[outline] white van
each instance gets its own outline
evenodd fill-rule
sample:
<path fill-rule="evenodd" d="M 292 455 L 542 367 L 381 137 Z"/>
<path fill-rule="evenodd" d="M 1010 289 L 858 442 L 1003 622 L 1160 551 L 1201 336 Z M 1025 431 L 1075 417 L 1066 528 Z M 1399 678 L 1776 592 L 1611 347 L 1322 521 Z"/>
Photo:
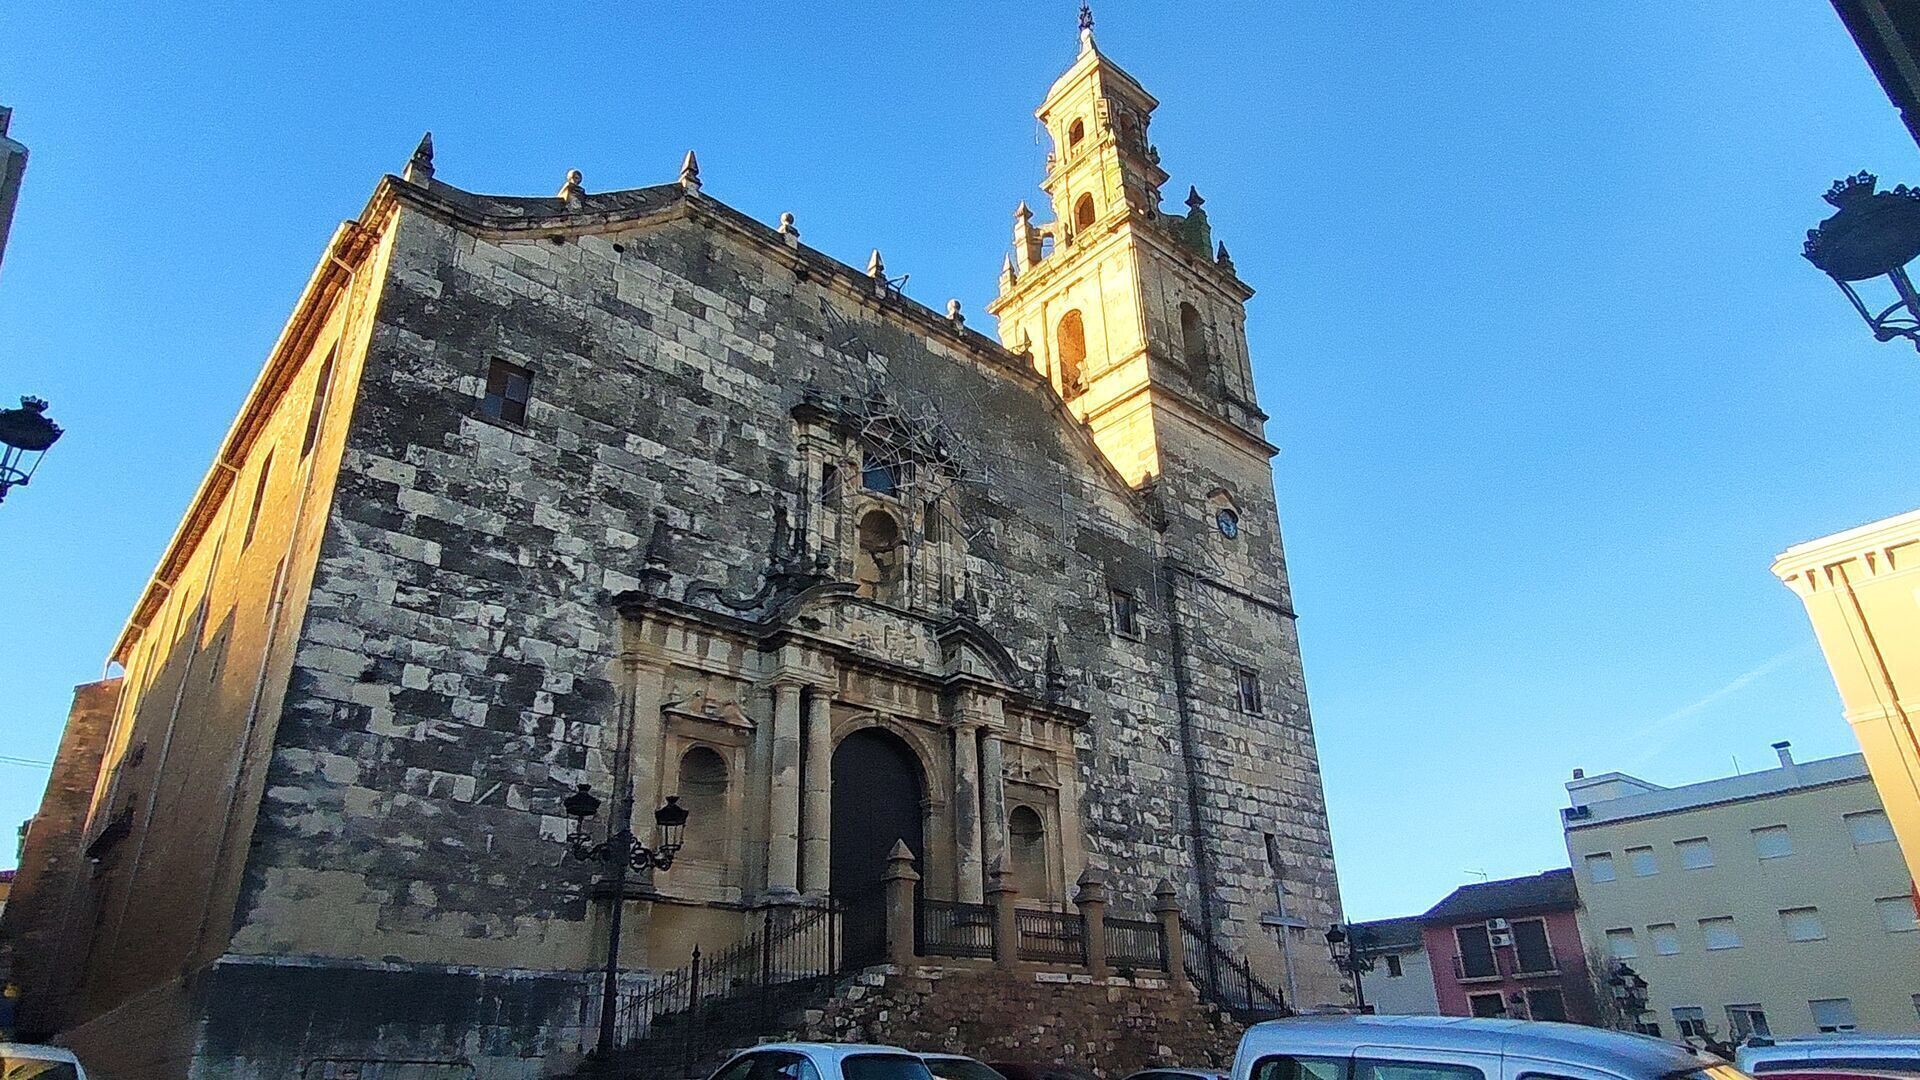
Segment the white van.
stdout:
<path fill-rule="evenodd" d="M 1232 1080 L 1749 1080 L 1720 1058 L 1652 1037 L 1561 1023 L 1516 1020 L 1420 1016 L 1300 1016 L 1257 1024 L 1244 1034 L 1233 1065 Z"/>

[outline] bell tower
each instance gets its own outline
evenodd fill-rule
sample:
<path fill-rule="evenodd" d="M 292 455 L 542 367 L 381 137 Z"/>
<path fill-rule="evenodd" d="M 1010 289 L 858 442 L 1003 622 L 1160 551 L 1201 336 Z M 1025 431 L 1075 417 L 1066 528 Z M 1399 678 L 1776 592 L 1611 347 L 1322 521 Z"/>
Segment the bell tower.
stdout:
<path fill-rule="evenodd" d="M 1169 467 L 1163 433 L 1170 412 L 1265 462 L 1272 451 L 1260 434 L 1264 417 L 1255 404 L 1245 340 L 1245 302 L 1253 293 L 1238 277 L 1223 245 L 1216 246 L 1198 191 L 1189 188 L 1184 215 L 1162 211 L 1162 189 L 1169 177 L 1148 134 L 1157 99 L 1096 47 L 1090 10 L 1082 6 L 1078 56 L 1035 112 L 1053 142 L 1043 183 L 1052 219 L 1040 222 L 1024 201 L 1015 212 L 1012 252 L 1003 265 L 998 296 L 989 306 L 1007 348 L 1027 352 L 1076 416 L 1090 426 L 1100 448 L 1129 483 L 1138 486 L 1163 475 Z"/>

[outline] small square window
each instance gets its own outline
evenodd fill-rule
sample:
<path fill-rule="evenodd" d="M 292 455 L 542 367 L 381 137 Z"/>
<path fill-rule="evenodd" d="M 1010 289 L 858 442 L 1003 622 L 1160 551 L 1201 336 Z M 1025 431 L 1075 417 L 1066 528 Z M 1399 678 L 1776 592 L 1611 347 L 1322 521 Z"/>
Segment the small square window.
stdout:
<path fill-rule="evenodd" d="M 1114 633 L 1124 637 L 1137 639 L 1141 636 L 1138 621 L 1138 605 L 1136 596 L 1130 591 L 1115 589 L 1110 591 L 1110 603 Z"/>
<path fill-rule="evenodd" d="M 1920 916 L 1917 916 L 1914 902 L 1912 896 L 1901 896 L 1879 898 L 1874 901 L 1876 909 L 1884 928 L 1889 932 L 1904 932 L 1920 930 Z"/>
<path fill-rule="evenodd" d="M 1850 999 L 1844 998 L 1810 1000 L 1809 1004 L 1816 1027 L 1823 1033 L 1851 1032 L 1857 1029 L 1857 1021 Z"/>
<path fill-rule="evenodd" d="M 1711 846 L 1708 838 L 1694 838 L 1674 842 L 1679 853 L 1683 869 L 1699 869 L 1713 867 L 1714 861 Z"/>
<path fill-rule="evenodd" d="M 1672 1013 L 1678 1035 L 1682 1038 L 1709 1038 L 1710 1034 L 1707 1029 L 1704 1009 L 1700 1007 L 1673 1007 Z"/>
<path fill-rule="evenodd" d="M 1241 711 L 1252 714 L 1259 714 L 1263 712 L 1261 688 L 1258 673 L 1248 669 L 1239 669 L 1237 676 L 1238 703 Z"/>
<path fill-rule="evenodd" d="M 1771 1036 L 1771 1031 L 1763 1009 L 1757 1004 L 1735 1004 L 1726 1007 L 1733 1042 L 1738 1043 L 1752 1036 Z"/>
<path fill-rule="evenodd" d="M 495 359 L 490 362 L 485 395 L 482 402 L 482 412 L 492 418 L 516 425 L 524 425 L 526 421 L 532 374 L 530 370 L 503 360 Z"/>
<path fill-rule="evenodd" d="M 895 495 L 902 479 L 900 468 L 892 464 L 869 455 L 863 458 L 861 474 L 861 485 L 865 490 L 884 495 Z"/>
<path fill-rule="evenodd" d="M 1866 845 L 1892 841 L 1895 838 L 1887 815 L 1881 809 L 1843 815 L 1852 841 L 1856 845 Z"/>
<path fill-rule="evenodd" d="M 1499 993 L 1469 995 L 1470 1007 L 1473 1016 L 1480 1018 L 1497 1018 L 1507 1016 L 1507 1011 L 1504 996 Z"/>
<path fill-rule="evenodd" d="M 1605 935 L 1608 946 L 1609 955 L 1615 960 L 1630 960 L 1638 957 L 1638 947 L 1634 931 L 1630 928 L 1607 929 Z"/>
<path fill-rule="evenodd" d="M 1811 907 L 1782 909 L 1779 913 L 1783 929 L 1790 941 L 1801 942 L 1822 940 L 1826 938 L 1824 927 L 1819 917 L 1817 908 Z"/>
<path fill-rule="evenodd" d="M 1740 947 L 1741 941 L 1732 917 L 1719 917 L 1698 920 L 1705 942 L 1705 948 L 1710 951 L 1724 950 Z"/>
<path fill-rule="evenodd" d="M 1611 852 L 1602 852 L 1586 855 L 1585 860 L 1590 880 L 1595 883 L 1603 883 L 1615 881 L 1617 876 Z"/>
<path fill-rule="evenodd" d="M 1633 875 L 1640 877 L 1653 876 L 1659 872 L 1652 847 L 1638 847 L 1626 849 Z"/>
<path fill-rule="evenodd" d="M 1648 929 L 1654 952 L 1659 955 L 1668 956 L 1680 954 L 1680 945 L 1675 924 L 1653 924 Z"/>
<path fill-rule="evenodd" d="M 1388 977 L 1398 978 L 1404 975 L 1402 959 L 1399 955 L 1387 955 L 1384 959 Z"/>
<path fill-rule="evenodd" d="M 1752 835 L 1757 857 L 1762 860 L 1785 857 L 1793 853 L 1791 834 L 1789 828 L 1783 824 L 1752 829 Z"/>

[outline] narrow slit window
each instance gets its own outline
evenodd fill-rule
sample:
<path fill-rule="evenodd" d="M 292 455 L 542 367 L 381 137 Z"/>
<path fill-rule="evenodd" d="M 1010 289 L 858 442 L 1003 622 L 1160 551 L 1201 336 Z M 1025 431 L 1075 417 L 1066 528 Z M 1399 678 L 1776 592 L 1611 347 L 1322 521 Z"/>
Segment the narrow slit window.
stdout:
<path fill-rule="evenodd" d="M 256 533 L 273 466 L 273 455 L 270 451 L 264 459 L 256 480 L 256 484 L 243 536 L 243 550 L 250 545 Z"/>
<path fill-rule="evenodd" d="M 309 414 L 301 445 L 300 455 L 303 460 L 312 450 L 316 442 L 330 396 L 330 391 L 338 350 L 337 342 L 329 351 L 317 377 L 312 395 Z"/>
<path fill-rule="evenodd" d="M 1239 708 L 1243 712 L 1251 714 L 1259 714 L 1263 712 L 1262 694 L 1258 673 L 1248 669 L 1239 669 L 1237 673 L 1237 692 Z"/>
<path fill-rule="evenodd" d="M 1116 589 L 1110 591 L 1110 600 L 1114 632 L 1123 637 L 1136 638 L 1140 636 L 1138 617 L 1138 604 L 1136 596 L 1132 592 Z"/>

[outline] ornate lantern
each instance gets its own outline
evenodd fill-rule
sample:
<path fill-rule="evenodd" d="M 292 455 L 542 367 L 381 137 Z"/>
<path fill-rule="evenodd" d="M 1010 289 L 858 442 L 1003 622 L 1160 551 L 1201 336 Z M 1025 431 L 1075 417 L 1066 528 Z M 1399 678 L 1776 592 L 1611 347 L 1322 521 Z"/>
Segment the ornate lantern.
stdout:
<path fill-rule="evenodd" d="M 1900 185 L 1889 191 L 1876 191 L 1877 177 L 1864 171 L 1835 182 L 1824 197 L 1837 211 L 1808 233 L 1802 255 L 1836 282 L 1880 342 L 1903 336 L 1920 348 L 1920 298 L 1905 268 L 1920 252 L 1920 190 Z M 1885 277 L 1889 286 L 1872 288 L 1880 296 L 1866 299 L 1856 286 Z M 1889 287 L 1894 299 L 1886 303 Z"/>
<path fill-rule="evenodd" d="M 0 410 L 0 466 L 0 501 L 4 499 L 11 487 L 28 483 L 46 452 L 61 436 L 63 429 L 44 414 L 48 403 L 43 399 L 27 396 L 21 398 L 20 408 Z"/>

